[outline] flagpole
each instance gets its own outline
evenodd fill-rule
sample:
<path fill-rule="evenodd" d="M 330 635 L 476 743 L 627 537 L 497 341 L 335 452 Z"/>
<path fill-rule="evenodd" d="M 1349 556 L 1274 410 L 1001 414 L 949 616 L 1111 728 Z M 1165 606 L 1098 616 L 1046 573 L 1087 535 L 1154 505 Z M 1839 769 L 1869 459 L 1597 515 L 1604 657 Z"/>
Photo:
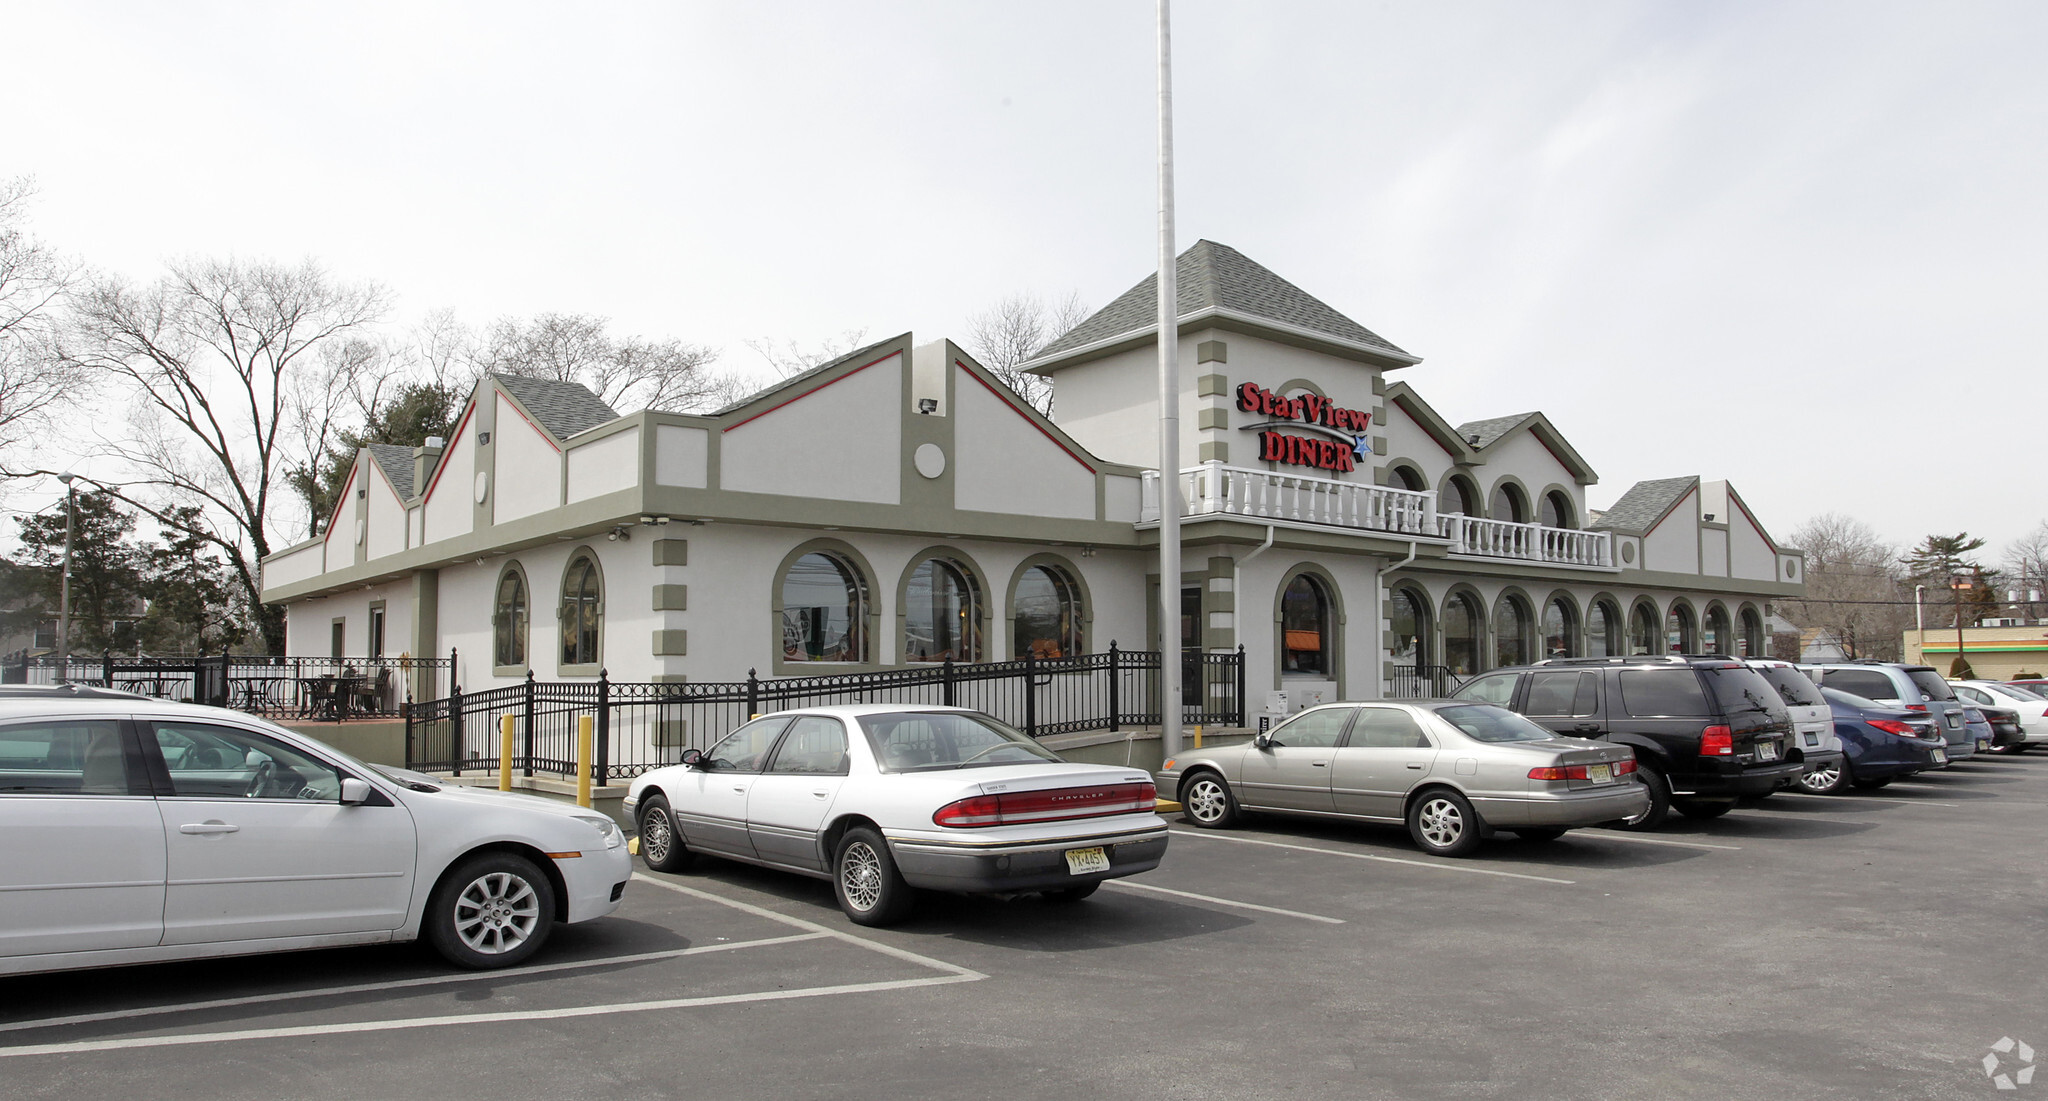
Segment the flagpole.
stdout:
<path fill-rule="evenodd" d="M 1180 752 L 1182 738 L 1181 613 L 1179 608 L 1181 567 L 1179 460 L 1177 289 L 1173 194 L 1170 0 L 1158 0 L 1158 272 L 1156 281 L 1158 304 L 1160 572 L 1159 593 L 1161 717 L 1161 751 L 1169 757 Z M 1197 646 L 1201 641 L 1201 624 L 1195 624 Z"/>

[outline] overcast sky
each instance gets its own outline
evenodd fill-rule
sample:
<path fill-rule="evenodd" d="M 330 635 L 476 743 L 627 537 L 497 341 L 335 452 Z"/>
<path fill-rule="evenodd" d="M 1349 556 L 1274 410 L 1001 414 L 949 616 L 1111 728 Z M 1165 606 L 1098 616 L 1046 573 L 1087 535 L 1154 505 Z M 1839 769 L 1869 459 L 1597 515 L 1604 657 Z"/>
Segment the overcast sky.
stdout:
<path fill-rule="evenodd" d="M 2048 3 L 1240 2 L 1182 0 L 1173 9 L 1180 248 L 1204 236 L 1234 246 L 1425 361 L 1400 373 L 1453 423 L 1541 408 L 1601 474 L 1589 501 L 1601 508 L 1639 479 L 1691 474 L 1730 478 L 1776 536 L 1829 508 L 1861 517 L 1898 543 L 1967 528 L 2000 546 L 2042 520 L 2048 303 Z M 401 321 L 446 306 L 471 324 L 549 309 L 607 315 L 618 331 L 715 345 L 727 366 L 754 367 L 750 338 L 816 343 L 850 330 L 964 338 L 967 316 L 1016 290 L 1104 304 L 1154 267 L 1154 7 L 1141 2 L 635 4 L 107 4 L 80 0 L 10 8 L 0 177 L 36 176 L 35 232 L 93 265 L 146 279 L 176 255 L 306 258 L 395 291 Z"/>

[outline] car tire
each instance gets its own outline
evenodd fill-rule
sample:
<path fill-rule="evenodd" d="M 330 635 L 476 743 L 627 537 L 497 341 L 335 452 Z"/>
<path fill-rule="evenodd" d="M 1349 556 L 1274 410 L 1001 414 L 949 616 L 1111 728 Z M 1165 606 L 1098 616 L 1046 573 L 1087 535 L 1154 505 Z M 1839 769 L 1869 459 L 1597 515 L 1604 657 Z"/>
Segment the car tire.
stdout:
<path fill-rule="evenodd" d="M 1671 798 L 1668 784 L 1656 769 L 1639 765 L 1637 775 L 1649 794 L 1649 804 L 1641 814 L 1615 823 L 1619 828 L 1635 831 L 1645 831 L 1655 829 L 1663 825 L 1668 818 L 1671 810 Z"/>
<path fill-rule="evenodd" d="M 1853 771 L 1848 762 L 1844 761 L 1838 765 L 1825 767 L 1814 772 L 1803 775 L 1798 781 L 1801 790 L 1809 794 L 1826 795 L 1838 794 L 1850 785 L 1853 779 Z"/>
<path fill-rule="evenodd" d="M 656 872 L 672 873 L 684 871 L 694 863 L 695 854 L 687 848 L 675 823 L 673 811 L 664 795 L 654 794 L 642 802 L 637 817 L 640 855 L 648 868 Z"/>
<path fill-rule="evenodd" d="M 1194 773 L 1183 782 L 1179 793 L 1185 817 L 1199 828 L 1218 829 L 1234 826 L 1240 818 L 1240 812 L 1227 782 L 1218 774 L 1207 770 Z"/>
<path fill-rule="evenodd" d="M 1433 855 L 1454 857 L 1467 855 L 1477 848 L 1482 839 L 1483 826 L 1469 802 L 1456 791 L 1440 788 L 1427 791 L 1416 798 L 1410 806 L 1407 817 L 1409 832 L 1416 846 Z"/>
<path fill-rule="evenodd" d="M 1852 781 L 1853 787 L 1858 790 L 1868 791 L 1877 790 L 1892 784 L 1893 778 L 1887 777 L 1876 779 L 1860 779 Z"/>
<path fill-rule="evenodd" d="M 1093 895 L 1099 888 L 1101 881 L 1097 881 L 1072 887 L 1045 891 L 1042 895 L 1045 902 L 1057 904 L 1070 904 L 1079 902 Z"/>
<path fill-rule="evenodd" d="M 477 970 L 500 968 L 520 963 L 537 951 L 549 936 L 555 919 L 556 895 L 550 880 L 533 861 L 511 852 L 487 852 L 466 859 L 445 875 L 430 896 L 423 922 L 426 939 L 441 956 L 456 966 Z"/>
<path fill-rule="evenodd" d="M 1696 800 L 1692 799 L 1677 799 L 1672 801 L 1672 806 L 1687 818 L 1698 820 L 1709 820 L 1721 817 L 1733 810 L 1736 805 L 1732 802 Z"/>
<path fill-rule="evenodd" d="M 847 831 L 840 840 L 835 852 L 833 879 L 835 894 L 842 909 L 854 923 L 866 926 L 885 926 L 899 921 L 908 914 L 915 901 L 914 890 L 901 876 L 886 842 L 879 833 L 869 827 L 857 827 Z"/>
<path fill-rule="evenodd" d="M 1520 838 L 1526 841 L 1541 843 L 1555 842 L 1564 836 L 1568 830 L 1560 828 L 1528 828 L 1515 831 Z"/>

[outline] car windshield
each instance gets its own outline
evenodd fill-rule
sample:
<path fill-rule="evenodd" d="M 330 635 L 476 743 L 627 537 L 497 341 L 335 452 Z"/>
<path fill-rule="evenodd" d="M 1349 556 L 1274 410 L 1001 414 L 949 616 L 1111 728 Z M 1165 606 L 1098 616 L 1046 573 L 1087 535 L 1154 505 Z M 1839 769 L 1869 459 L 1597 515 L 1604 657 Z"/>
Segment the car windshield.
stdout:
<path fill-rule="evenodd" d="M 1814 681 L 1795 669 L 1786 667 L 1762 667 L 1755 671 L 1774 687 L 1787 706 L 1825 706 L 1826 702 L 1820 694 L 1820 688 Z"/>
<path fill-rule="evenodd" d="M 884 772 L 930 771 L 984 766 L 1047 763 L 1059 763 L 1061 759 L 1022 733 L 986 715 L 967 712 L 903 712 L 859 716 L 859 722 Z"/>
<path fill-rule="evenodd" d="M 1939 673 L 1931 669 L 1907 669 L 1906 674 L 1928 699 L 1940 701 L 1952 701 L 1957 698 L 1946 681 Z"/>
<path fill-rule="evenodd" d="M 1718 668 L 1708 667 L 1699 671 L 1725 713 L 1762 712 L 1789 722 L 1789 716 L 1776 688 L 1756 671 L 1746 667 Z"/>
<path fill-rule="evenodd" d="M 1493 743 L 1550 740 L 1557 735 L 1520 715 L 1500 707 L 1482 704 L 1472 704 L 1439 709 L 1435 714 L 1476 740 Z"/>

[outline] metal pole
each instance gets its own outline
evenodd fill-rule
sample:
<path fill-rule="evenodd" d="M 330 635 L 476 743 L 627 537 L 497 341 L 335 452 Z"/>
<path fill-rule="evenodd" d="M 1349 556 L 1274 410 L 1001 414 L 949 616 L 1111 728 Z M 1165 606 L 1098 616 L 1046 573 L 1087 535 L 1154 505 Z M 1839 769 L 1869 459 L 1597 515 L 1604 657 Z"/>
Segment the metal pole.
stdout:
<path fill-rule="evenodd" d="M 1160 567 L 1159 618 L 1161 633 L 1161 750 L 1170 757 L 1181 751 L 1180 588 L 1181 557 L 1179 472 L 1177 282 L 1173 192 L 1170 0 L 1158 0 L 1158 188 L 1158 307 Z"/>
<path fill-rule="evenodd" d="M 60 592 L 60 612 L 57 643 L 58 684 L 68 682 L 70 600 L 69 596 L 74 535 L 75 489 L 72 483 L 75 476 L 67 473 L 57 476 L 66 488 L 65 541 L 61 571 Z"/>

